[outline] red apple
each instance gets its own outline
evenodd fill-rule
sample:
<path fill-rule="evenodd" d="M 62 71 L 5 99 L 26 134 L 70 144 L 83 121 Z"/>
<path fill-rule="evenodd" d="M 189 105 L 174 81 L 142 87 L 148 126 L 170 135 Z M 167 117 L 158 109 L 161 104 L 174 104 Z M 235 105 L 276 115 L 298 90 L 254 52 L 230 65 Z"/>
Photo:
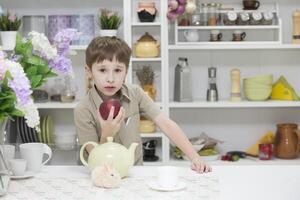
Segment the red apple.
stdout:
<path fill-rule="evenodd" d="M 99 111 L 103 119 L 106 120 L 108 118 L 110 111 L 110 110 L 113 105 L 115 109 L 114 108 L 114 113 L 113 118 L 115 118 L 118 114 L 121 107 L 121 103 L 120 100 L 116 99 L 111 99 L 107 100 L 101 103 L 100 108 L 99 106 Z"/>

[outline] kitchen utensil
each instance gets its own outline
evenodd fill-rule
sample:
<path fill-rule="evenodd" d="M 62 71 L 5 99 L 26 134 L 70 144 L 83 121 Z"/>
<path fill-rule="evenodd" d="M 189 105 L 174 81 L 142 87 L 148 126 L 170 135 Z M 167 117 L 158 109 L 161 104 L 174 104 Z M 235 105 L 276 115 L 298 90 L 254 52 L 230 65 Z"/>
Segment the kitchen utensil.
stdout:
<path fill-rule="evenodd" d="M 282 124 L 277 124 L 277 129 L 275 139 L 274 149 L 275 155 L 276 157 L 284 159 L 294 159 L 298 157 L 299 151 L 299 146 L 298 134 L 299 130 L 298 129 L 298 125 L 293 123 L 284 123 Z"/>
<path fill-rule="evenodd" d="M 199 36 L 198 30 L 184 30 L 183 33 L 184 37 L 187 42 L 195 42 L 199 41 L 200 37 Z"/>
<path fill-rule="evenodd" d="M 208 67 L 208 84 L 207 97 L 207 101 L 211 102 L 216 101 L 218 101 L 218 94 L 216 82 L 216 75 L 217 71 L 215 70 L 218 70 L 214 67 L 210 67 L 209 69 Z"/>

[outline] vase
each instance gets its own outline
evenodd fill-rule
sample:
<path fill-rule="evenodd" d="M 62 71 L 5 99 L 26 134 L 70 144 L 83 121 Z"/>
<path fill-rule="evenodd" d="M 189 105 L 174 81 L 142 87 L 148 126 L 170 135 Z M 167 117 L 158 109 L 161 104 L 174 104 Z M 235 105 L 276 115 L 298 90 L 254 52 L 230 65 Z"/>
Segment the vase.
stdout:
<path fill-rule="evenodd" d="M 152 100 L 155 101 L 156 95 L 156 89 L 154 85 L 143 85 L 143 89 Z"/>
<path fill-rule="evenodd" d="M 7 166 L 5 162 L 3 150 L 2 146 L 4 142 L 5 130 L 8 119 L 9 118 L 3 118 L 5 119 L 0 119 L 0 140 L 1 138 L 0 145 L 0 196 L 6 195 L 10 180 L 10 178 L 9 171 Z"/>
<path fill-rule="evenodd" d="M 1 36 L 2 46 L 2 50 L 12 51 L 15 47 L 16 43 L 16 39 L 17 31 L 2 31 L 0 32 Z"/>
<path fill-rule="evenodd" d="M 0 119 L 0 145 L 4 144 L 5 132 L 6 127 L 8 120 L 8 118 L 3 118 L 5 119 Z"/>
<path fill-rule="evenodd" d="M 112 37 L 113 36 L 117 36 L 117 29 L 102 29 L 98 32 L 100 32 L 100 36 L 104 37 L 102 36 L 108 36 Z"/>

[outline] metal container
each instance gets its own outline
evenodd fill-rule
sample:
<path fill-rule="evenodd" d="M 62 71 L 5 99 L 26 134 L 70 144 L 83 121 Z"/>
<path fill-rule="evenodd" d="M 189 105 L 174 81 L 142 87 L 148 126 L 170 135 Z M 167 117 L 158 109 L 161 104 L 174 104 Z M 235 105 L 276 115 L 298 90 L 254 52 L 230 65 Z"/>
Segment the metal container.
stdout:
<path fill-rule="evenodd" d="M 41 33 L 47 34 L 46 33 L 46 17 L 41 15 L 39 16 L 34 16 L 28 15 L 30 16 L 23 16 L 22 19 L 23 27 L 22 32 L 23 30 L 23 35 L 24 37 L 28 35 L 29 32 L 34 31 Z"/>
<path fill-rule="evenodd" d="M 175 68 L 175 78 L 174 83 L 175 81 L 174 92 L 174 100 L 176 101 L 183 102 L 192 101 L 192 92 L 191 75 L 191 71 L 189 67 L 188 66 L 187 58 L 181 57 L 180 57 L 177 65 Z"/>
<path fill-rule="evenodd" d="M 215 67 L 211 67 L 209 68 L 208 69 L 208 82 L 207 97 L 207 101 L 211 102 L 216 101 L 218 101 L 218 94 L 216 82 L 216 77 L 217 69 Z"/>

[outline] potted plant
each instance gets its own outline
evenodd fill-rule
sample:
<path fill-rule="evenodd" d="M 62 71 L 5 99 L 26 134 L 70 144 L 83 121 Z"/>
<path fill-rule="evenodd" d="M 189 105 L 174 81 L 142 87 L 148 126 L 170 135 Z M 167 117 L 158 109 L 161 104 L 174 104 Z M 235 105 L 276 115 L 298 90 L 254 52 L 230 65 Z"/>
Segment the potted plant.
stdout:
<path fill-rule="evenodd" d="M 2 43 L 2 49 L 5 50 L 13 50 L 15 46 L 16 42 L 16 35 L 18 30 L 21 25 L 21 19 L 20 19 L 14 14 L 12 14 L 8 11 L 7 10 L 7 14 L 2 14 L 0 17 L 0 31 Z"/>
<path fill-rule="evenodd" d="M 98 20 L 98 24 L 100 28 L 100 36 L 116 36 L 117 34 L 117 30 L 120 25 L 122 20 L 118 13 L 107 9 L 100 9 L 100 14 Z"/>

